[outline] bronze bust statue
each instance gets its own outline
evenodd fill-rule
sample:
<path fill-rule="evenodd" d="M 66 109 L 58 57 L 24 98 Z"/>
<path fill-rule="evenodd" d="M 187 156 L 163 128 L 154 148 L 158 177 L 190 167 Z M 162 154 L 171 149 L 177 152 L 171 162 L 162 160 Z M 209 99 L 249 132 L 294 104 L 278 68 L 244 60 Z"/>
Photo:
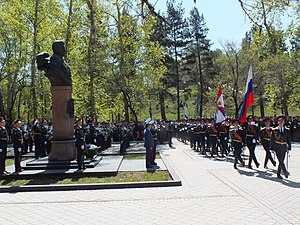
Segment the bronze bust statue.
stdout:
<path fill-rule="evenodd" d="M 65 45 L 63 41 L 57 40 L 59 41 L 55 41 L 52 45 L 53 54 L 50 58 L 50 55 L 46 52 L 41 53 L 37 55 L 36 60 L 38 69 L 41 70 L 45 71 L 45 76 L 50 80 L 51 86 L 72 86 L 72 82 L 70 70 L 69 66 L 63 58 L 65 56 L 66 52 Z"/>

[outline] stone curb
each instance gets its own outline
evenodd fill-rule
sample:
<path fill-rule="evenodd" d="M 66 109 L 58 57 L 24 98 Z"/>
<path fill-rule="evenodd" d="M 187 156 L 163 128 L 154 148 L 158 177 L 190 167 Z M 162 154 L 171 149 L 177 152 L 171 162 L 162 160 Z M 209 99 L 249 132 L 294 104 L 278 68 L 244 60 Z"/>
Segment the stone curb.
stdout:
<path fill-rule="evenodd" d="M 11 193 L 22 192 L 45 191 L 59 191 L 82 190 L 86 190 L 109 189 L 114 189 L 135 188 L 139 188 L 162 187 L 167 187 L 180 186 L 182 185 L 181 181 L 168 161 L 164 155 L 160 153 L 160 155 L 169 172 L 171 177 L 174 180 L 166 181 L 160 181 L 138 182 L 134 182 L 112 183 L 103 183 L 83 184 L 49 185 L 37 185 L 15 186 L 0 186 L 0 193 Z"/>

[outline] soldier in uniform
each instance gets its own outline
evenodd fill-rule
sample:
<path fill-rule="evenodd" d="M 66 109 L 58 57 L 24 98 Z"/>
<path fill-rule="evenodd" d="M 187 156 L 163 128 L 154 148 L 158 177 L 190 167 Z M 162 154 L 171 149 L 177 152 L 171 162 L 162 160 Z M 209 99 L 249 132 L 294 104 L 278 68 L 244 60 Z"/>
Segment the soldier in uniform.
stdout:
<path fill-rule="evenodd" d="M 42 141 L 41 126 L 38 120 L 36 119 L 34 122 L 32 129 L 33 133 L 33 137 L 35 146 L 35 159 L 39 159 L 42 152 L 43 147 L 42 145 Z"/>
<path fill-rule="evenodd" d="M 40 157 L 44 157 L 46 156 L 48 141 L 48 134 L 47 121 L 44 119 L 42 119 L 41 124 L 41 141 L 42 139 L 41 145 L 42 147 L 41 148 Z"/>
<path fill-rule="evenodd" d="M 258 168 L 260 164 L 258 162 L 255 153 L 256 144 L 258 140 L 259 135 L 258 128 L 255 124 L 254 121 L 254 119 L 252 115 L 249 115 L 247 118 L 247 122 L 248 123 L 244 124 L 246 133 L 246 144 L 249 150 L 250 155 L 249 156 L 248 168 L 252 169 L 252 159 L 256 165 L 257 169 Z"/>
<path fill-rule="evenodd" d="M 281 170 L 283 170 L 285 177 L 288 178 L 289 174 L 286 168 L 284 161 L 287 151 L 291 150 L 291 139 L 290 130 L 286 127 L 285 126 L 285 122 L 286 118 L 284 116 L 280 116 L 277 118 L 278 126 L 274 128 L 273 127 L 272 134 L 270 144 L 270 149 L 275 151 L 279 163 L 277 171 L 277 178 L 282 179 L 283 179 L 281 175 Z"/>
<path fill-rule="evenodd" d="M 151 131 L 154 121 L 150 118 L 145 121 L 145 126 L 146 126 L 144 130 L 145 143 L 144 145 L 146 149 L 146 168 L 151 168 L 154 166 L 151 164 L 152 160 L 152 153 L 154 146 L 154 142 L 153 137 Z"/>
<path fill-rule="evenodd" d="M 241 156 L 243 145 L 244 147 L 245 139 L 245 133 L 243 129 L 239 125 L 239 121 L 238 119 L 234 119 L 232 122 L 233 127 L 230 130 L 230 135 L 232 146 L 234 150 L 235 161 L 234 164 L 234 168 L 237 169 L 237 164 L 239 160 L 241 164 L 243 165 L 241 166 L 245 166 L 245 162 L 243 160 Z"/>
<path fill-rule="evenodd" d="M 7 129 L 5 127 L 6 123 L 4 119 L 1 116 L 0 118 L 0 176 L 6 173 L 7 174 L 6 170 L 5 169 L 5 162 L 7 153 L 8 135 Z"/>
<path fill-rule="evenodd" d="M 84 152 L 86 147 L 85 140 L 85 134 L 82 125 L 82 120 L 80 117 L 79 119 L 75 121 L 75 134 L 76 142 L 77 156 L 78 170 L 83 170 L 85 169 L 84 158 Z"/>
<path fill-rule="evenodd" d="M 265 158 L 264 164 L 264 168 L 267 169 L 267 164 L 269 160 L 270 160 L 275 168 L 276 164 L 276 163 L 272 156 L 271 152 L 270 151 L 270 143 L 272 131 L 272 129 L 270 126 L 271 119 L 269 118 L 265 118 L 263 121 L 265 125 L 260 131 L 260 139 L 264 149 L 266 153 Z"/>
<path fill-rule="evenodd" d="M 213 159 L 214 155 L 213 157 L 214 154 L 218 156 L 218 151 L 217 147 L 218 139 L 218 130 L 214 122 L 214 119 L 211 119 L 210 122 L 210 126 L 208 128 L 207 132 L 209 140 L 209 141 L 211 148 L 211 156 Z"/>
<path fill-rule="evenodd" d="M 86 139 L 86 143 L 89 144 L 96 144 L 96 137 L 97 133 L 95 123 L 95 118 L 91 118 L 89 121 L 88 132 L 87 130 Z"/>
<path fill-rule="evenodd" d="M 230 123 L 229 125 L 230 120 L 229 119 L 225 119 L 221 125 L 220 123 L 219 130 L 219 135 L 221 147 L 221 153 L 223 158 L 225 153 L 226 157 L 228 154 L 228 145 L 229 137 Z"/>
<path fill-rule="evenodd" d="M 12 139 L 14 151 L 15 163 L 15 172 L 21 172 L 22 170 L 21 166 L 21 162 L 23 143 L 23 134 L 21 128 L 22 124 L 21 120 L 18 119 L 13 122 L 12 135 Z"/>
<path fill-rule="evenodd" d="M 207 130 L 207 126 L 204 119 L 201 119 L 200 122 L 194 130 L 194 134 L 197 142 L 197 151 L 199 151 L 204 155 L 206 154 L 205 141 Z"/>
<path fill-rule="evenodd" d="M 152 135 L 154 143 L 154 145 L 152 153 L 151 161 L 151 165 L 157 165 L 156 161 L 155 163 L 156 155 L 156 151 L 158 140 L 158 136 L 156 126 L 152 126 L 152 129 L 150 131 Z"/>

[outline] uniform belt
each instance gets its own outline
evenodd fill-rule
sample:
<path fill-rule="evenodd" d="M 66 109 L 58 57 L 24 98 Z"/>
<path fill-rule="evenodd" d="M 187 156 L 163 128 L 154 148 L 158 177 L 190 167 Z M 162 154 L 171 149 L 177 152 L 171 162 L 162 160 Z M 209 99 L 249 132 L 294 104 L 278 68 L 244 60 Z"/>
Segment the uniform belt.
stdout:
<path fill-rule="evenodd" d="M 219 132 L 222 134 L 226 134 L 228 132 Z"/>
<path fill-rule="evenodd" d="M 271 141 L 270 140 L 270 138 L 263 138 L 263 140 Z"/>
<path fill-rule="evenodd" d="M 287 145 L 287 142 L 285 142 L 275 141 L 276 144 L 283 145 Z"/>
<path fill-rule="evenodd" d="M 245 136 L 254 137 L 254 135 L 248 135 L 248 134 Z"/>
<path fill-rule="evenodd" d="M 155 141 L 159 140 L 157 138 L 153 138 L 154 142 Z"/>
<path fill-rule="evenodd" d="M 216 136 L 218 135 L 212 134 L 209 135 L 212 136 Z"/>
<path fill-rule="evenodd" d="M 34 135 L 41 135 L 41 133 L 34 133 Z"/>
<path fill-rule="evenodd" d="M 200 132 L 201 134 L 205 134 L 207 132 Z"/>
<path fill-rule="evenodd" d="M 7 141 L 9 139 L 5 138 L 0 138 L 0 140 L 6 140 Z"/>
<path fill-rule="evenodd" d="M 241 141 L 239 140 L 232 140 L 235 142 L 241 143 Z"/>
<path fill-rule="evenodd" d="M 24 139 L 18 139 L 18 141 L 22 141 Z"/>

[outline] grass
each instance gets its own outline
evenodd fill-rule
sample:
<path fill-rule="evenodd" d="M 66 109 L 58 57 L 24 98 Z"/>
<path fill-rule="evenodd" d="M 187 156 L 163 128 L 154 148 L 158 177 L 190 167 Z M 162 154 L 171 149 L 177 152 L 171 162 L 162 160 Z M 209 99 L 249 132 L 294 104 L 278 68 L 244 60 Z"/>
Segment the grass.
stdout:
<path fill-rule="evenodd" d="M 146 159 L 146 154 L 136 153 L 129 153 L 131 154 L 126 154 L 124 157 L 124 159 L 129 160 L 135 160 Z M 158 152 L 156 155 L 156 159 L 161 159 L 160 155 L 159 154 Z"/>
<path fill-rule="evenodd" d="M 6 168 L 8 166 L 14 165 L 14 158 L 9 158 L 5 160 L 5 164 Z M 28 160 L 29 159 L 33 159 L 33 157 L 30 157 L 26 156 L 28 157 L 22 156 L 22 161 Z"/>
<path fill-rule="evenodd" d="M 36 185 L 40 185 L 63 184 L 80 184 L 103 183 L 109 183 L 132 182 L 155 181 L 165 181 L 172 180 L 168 171 L 154 171 L 152 172 L 119 172 L 116 176 L 108 177 L 94 177 L 72 178 L 68 178 L 62 179 L 58 178 L 36 179 L 13 180 L 0 180 L 0 186 L 13 186 Z"/>

